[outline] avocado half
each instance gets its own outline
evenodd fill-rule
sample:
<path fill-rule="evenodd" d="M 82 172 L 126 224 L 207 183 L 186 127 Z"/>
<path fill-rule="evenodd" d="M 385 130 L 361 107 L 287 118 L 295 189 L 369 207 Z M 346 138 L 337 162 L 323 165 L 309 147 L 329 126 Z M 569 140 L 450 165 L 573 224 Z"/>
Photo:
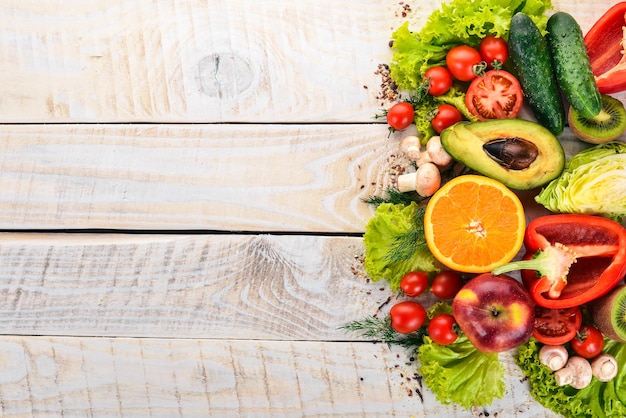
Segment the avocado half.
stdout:
<path fill-rule="evenodd" d="M 522 119 L 496 119 L 476 122 L 460 122 L 444 130 L 441 134 L 441 142 L 444 149 L 455 159 L 474 171 L 497 180 L 512 189 L 525 190 L 541 186 L 559 176 L 564 169 L 565 161 L 564 151 L 557 137 L 546 128 L 535 122 Z"/>

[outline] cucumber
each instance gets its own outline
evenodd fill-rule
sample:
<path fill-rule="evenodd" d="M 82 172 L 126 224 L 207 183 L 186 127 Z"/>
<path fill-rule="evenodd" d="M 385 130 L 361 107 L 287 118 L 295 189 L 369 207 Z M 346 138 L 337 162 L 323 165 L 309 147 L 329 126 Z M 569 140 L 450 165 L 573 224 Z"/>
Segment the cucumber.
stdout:
<path fill-rule="evenodd" d="M 537 121 L 557 137 L 563 132 L 565 121 L 565 111 L 558 84 L 552 65 L 550 53 L 546 39 L 532 20 L 525 13 L 517 12 L 511 20 L 508 44 L 509 48 L 509 58 L 514 72 L 520 82 L 525 98 Z"/>
<path fill-rule="evenodd" d="M 585 44 L 581 28 L 574 18 L 570 14 L 563 12 L 557 12 L 548 18 L 546 38 L 549 46 L 557 81 L 571 107 L 583 118 L 592 118 L 600 113 L 602 106 L 601 96 L 595 81 Z"/>

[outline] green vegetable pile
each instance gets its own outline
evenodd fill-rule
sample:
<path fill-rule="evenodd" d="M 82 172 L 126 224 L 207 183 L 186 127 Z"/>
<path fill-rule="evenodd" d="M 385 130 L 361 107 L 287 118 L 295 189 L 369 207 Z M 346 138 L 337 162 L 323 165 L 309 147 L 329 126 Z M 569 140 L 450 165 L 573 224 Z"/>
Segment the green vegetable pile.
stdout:
<path fill-rule="evenodd" d="M 389 283 L 392 290 L 399 291 L 399 283 L 403 275 L 408 271 L 417 271 L 432 272 L 440 270 L 434 257 L 428 248 L 423 235 L 423 224 L 424 208 L 419 206 L 415 201 L 407 205 L 403 204 L 383 203 L 378 206 L 373 217 L 368 223 L 364 237 L 364 242 L 366 249 L 364 266 L 367 273 L 374 282 L 383 279 Z"/>
<path fill-rule="evenodd" d="M 557 386 L 552 371 L 540 363 L 538 357 L 540 345 L 532 338 L 529 342 L 519 348 L 517 363 L 528 378 L 531 394 L 541 405 L 567 417 L 584 418 L 612 417 L 617 418 L 626 417 L 626 370 L 620 369 L 618 376 L 609 382 L 603 383 L 595 379 L 586 388 L 579 390 L 575 389 L 568 385 L 564 386 Z M 626 344 L 620 343 L 606 339 L 603 352 L 614 355 L 620 365 L 626 364 Z"/>
<path fill-rule="evenodd" d="M 446 93 L 436 97 L 424 93 L 423 73 L 431 66 L 444 65 L 447 51 L 458 44 L 477 46 L 482 38 L 491 33 L 507 40 L 512 16 L 522 10 L 543 31 L 549 18 L 545 13 L 553 8 L 550 0 L 491 0 L 479 1 L 453 0 L 431 14 L 426 23 L 419 32 L 412 32 L 407 21 L 393 33 L 393 54 L 390 66 L 392 78 L 400 89 L 414 93 L 408 101 L 415 105 L 415 124 L 423 142 L 435 134 L 430 121 L 432 110 L 442 103 L 454 105 L 471 121 L 474 117 L 467 111 L 463 86 L 455 85 Z M 448 345 L 435 344 L 425 330 L 427 323 L 418 331 L 410 334 L 400 334 L 393 329 L 388 315 L 385 319 L 371 317 L 344 325 L 344 330 L 361 332 L 364 336 L 408 348 L 419 362 L 418 368 L 424 383 L 442 404 L 454 403 L 466 408 L 488 405 L 505 394 L 504 368 L 497 354 L 482 353 L 461 333 L 456 341 Z M 390 188 L 391 199 L 371 198 L 368 203 L 376 205 L 375 213 L 368 223 L 364 235 L 365 254 L 364 269 L 373 281 L 385 280 L 394 292 L 400 292 L 400 280 L 409 271 L 436 273 L 443 269 L 429 250 L 424 237 L 424 201 L 412 199 Z M 600 214 L 619 221 L 626 219 L 626 143 L 612 142 L 591 147 L 571 158 L 562 174 L 546 186 L 535 199 L 552 212 Z M 528 378 L 531 394 L 541 405 L 567 417 L 626 417 L 626 354 L 626 345 L 606 339 L 604 352 L 613 355 L 621 366 L 616 378 L 606 384 L 596 380 L 580 391 L 569 386 L 557 386 L 553 371 L 540 363 L 538 354 L 541 344 L 533 338 L 517 350 L 516 362 Z M 451 305 L 441 301 L 428 310 L 428 319 L 439 313 L 451 313 Z"/>
<path fill-rule="evenodd" d="M 418 33 L 411 32 L 408 20 L 392 34 L 394 50 L 390 67 L 392 77 L 401 89 L 409 91 L 418 89 L 422 83 L 422 76 L 427 68 L 436 65 L 444 65 L 447 51 L 457 45 L 464 44 L 477 47 L 481 39 L 490 33 L 507 40 L 511 18 L 517 12 L 521 11 L 528 15 L 540 28 L 545 28 L 547 20 L 546 12 L 554 7 L 550 0 L 490 0 L 478 1 L 456 0 L 444 4 L 430 15 L 426 23 Z"/>
<path fill-rule="evenodd" d="M 401 90 L 412 92 L 412 96 L 408 99 L 416 108 L 415 123 L 423 143 L 436 134 L 431 124 L 432 114 L 440 104 L 450 104 L 457 108 L 467 120 L 473 121 L 477 118 L 469 111 L 465 103 L 465 90 L 458 85 L 444 95 L 436 96 L 424 94 L 424 87 L 423 75 L 428 68 L 435 65 L 445 65 L 446 54 L 452 47 L 463 44 L 477 47 L 481 39 L 488 34 L 492 34 L 507 39 L 511 18 L 517 11 L 523 11 L 541 28 L 545 28 L 547 20 L 545 12 L 553 7 L 550 0 L 499 0 L 477 1 L 455 0 L 444 4 L 430 15 L 426 23 L 419 32 L 412 32 L 407 21 L 392 33 L 393 52 L 390 68 L 392 78 Z"/>

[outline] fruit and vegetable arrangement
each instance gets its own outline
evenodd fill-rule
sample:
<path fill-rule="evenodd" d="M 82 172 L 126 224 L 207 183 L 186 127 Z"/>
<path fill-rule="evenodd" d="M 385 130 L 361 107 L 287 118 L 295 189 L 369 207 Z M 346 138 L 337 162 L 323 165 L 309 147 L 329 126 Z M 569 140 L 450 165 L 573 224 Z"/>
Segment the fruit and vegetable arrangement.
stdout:
<path fill-rule="evenodd" d="M 532 397 L 543 406 L 567 417 L 626 417 L 626 150 L 626 111 L 622 102 L 611 94 L 626 91 L 626 1 L 612 6 L 585 35 L 572 15 L 554 8 L 549 0 L 451 0 L 430 15 L 425 24 L 415 31 L 408 20 L 392 33 L 390 75 L 400 95 L 383 113 L 392 133 L 416 129 L 399 140 L 399 150 L 414 163 L 380 196 L 373 196 L 364 202 L 373 207 L 373 216 L 366 225 L 364 268 L 370 280 L 386 282 L 397 297 L 388 310 L 343 325 L 344 330 L 405 347 L 414 358 L 423 381 L 441 403 L 466 407 L 487 406 L 505 394 L 504 369 L 498 354 L 509 351 L 528 380 Z M 531 193 L 535 202 L 547 213 L 528 220 L 519 192 Z M 567 128 L 583 146 L 575 155 L 566 156 L 561 137 Z M 437 302 L 424 303 L 426 295 Z"/>

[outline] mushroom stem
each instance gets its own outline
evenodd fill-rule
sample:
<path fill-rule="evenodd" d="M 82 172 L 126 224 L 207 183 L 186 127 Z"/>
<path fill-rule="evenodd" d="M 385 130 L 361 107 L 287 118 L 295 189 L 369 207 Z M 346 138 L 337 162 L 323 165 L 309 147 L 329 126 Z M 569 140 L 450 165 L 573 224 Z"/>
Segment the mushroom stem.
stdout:
<path fill-rule="evenodd" d="M 557 371 L 564 367 L 567 362 L 568 358 L 568 353 L 564 346 L 558 345 L 544 345 L 539 352 L 539 358 L 540 362 L 548 367 L 553 371 Z"/>
<path fill-rule="evenodd" d="M 405 174 L 398 176 L 397 181 L 398 190 L 403 193 L 410 191 L 416 191 L 421 196 L 428 197 L 435 193 L 439 188 L 441 184 L 441 175 L 437 166 L 433 163 L 427 163 L 420 166 L 416 172 Z"/>
<path fill-rule="evenodd" d="M 580 356 L 571 356 L 569 359 L 565 367 L 559 370 L 554 373 L 556 381 L 558 386 L 569 385 L 576 389 L 582 389 L 591 383 L 592 377 L 593 375 L 591 366 L 588 360 Z"/>
<path fill-rule="evenodd" d="M 602 382 L 607 382 L 615 378 L 618 372 L 618 364 L 614 356 L 605 353 L 600 355 L 593 360 L 591 364 L 592 371 L 593 375 L 597 379 Z"/>

